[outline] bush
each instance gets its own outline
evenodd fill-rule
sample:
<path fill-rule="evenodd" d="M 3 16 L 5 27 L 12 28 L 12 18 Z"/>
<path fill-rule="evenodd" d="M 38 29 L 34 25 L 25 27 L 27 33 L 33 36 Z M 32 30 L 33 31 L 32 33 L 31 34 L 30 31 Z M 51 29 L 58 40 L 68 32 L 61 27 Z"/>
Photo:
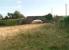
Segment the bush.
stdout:
<path fill-rule="evenodd" d="M 65 17 L 64 18 L 64 19 L 59 21 L 61 22 L 59 23 L 61 26 L 62 27 L 63 26 L 65 28 L 69 28 L 69 16 Z"/>
<path fill-rule="evenodd" d="M 59 30 L 63 30 L 69 33 L 69 16 L 65 17 L 62 18 L 64 19 L 60 19 L 57 23 L 56 21 L 56 26 Z"/>
<path fill-rule="evenodd" d="M 17 21 L 15 20 L 8 20 L 4 23 L 7 23 L 4 25 L 8 26 L 12 25 L 16 25 L 17 23 Z"/>
<path fill-rule="evenodd" d="M 50 14 L 48 14 L 44 16 L 47 20 L 47 22 L 52 22 L 53 18 L 52 14 L 48 13 Z"/>
<path fill-rule="evenodd" d="M 0 20 L 0 26 L 5 26 L 16 25 L 16 20 L 11 20 L 7 19 L 9 20 Z"/>
<path fill-rule="evenodd" d="M 64 23 L 66 27 L 69 27 L 69 16 L 68 16 L 64 18 Z"/>
<path fill-rule="evenodd" d="M 0 26 L 8 26 L 17 25 L 24 24 L 24 22 L 25 24 L 24 19 L 6 19 L 4 20 L 0 20 Z"/>

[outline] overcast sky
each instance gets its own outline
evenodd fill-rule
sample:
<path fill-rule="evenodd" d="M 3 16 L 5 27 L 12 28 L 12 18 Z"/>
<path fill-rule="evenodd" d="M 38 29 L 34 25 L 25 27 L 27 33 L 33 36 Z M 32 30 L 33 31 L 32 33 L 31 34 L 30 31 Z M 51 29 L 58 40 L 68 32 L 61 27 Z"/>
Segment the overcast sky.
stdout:
<path fill-rule="evenodd" d="M 68 14 L 69 16 L 69 0 L 0 0 L 0 15 L 1 13 L 4 17 L 8 12 L 14 12 L 16 10 L 20 11 L 20 12 L 26 16 L 39 15 L 44 15 L 50 13 L 52 13 L 54 15 L 65 15 L 65 3 L 67 3 L 68 5 Z"/>

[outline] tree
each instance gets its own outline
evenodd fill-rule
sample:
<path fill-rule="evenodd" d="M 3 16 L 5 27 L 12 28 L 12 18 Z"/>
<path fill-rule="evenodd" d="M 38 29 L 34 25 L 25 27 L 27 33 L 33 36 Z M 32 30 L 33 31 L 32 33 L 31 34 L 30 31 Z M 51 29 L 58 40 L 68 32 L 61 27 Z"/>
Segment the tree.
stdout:
<path fill-rule="evenodd" d="M 7 17 L 6 15 L 4 19 L 8 19 L 8 15 Z"/>
<path fill-rule="evenodd" d="M 15 11 L 13 15 L 15 16 L 13 17 L 17 19 L 18 18 L 24 18 L 24 14 L 23 16 L 19 11 Z"/>
<path fill-rule="evenodd" d="M 23 16 L 19 11 L 15 11 L 14 13 L 8 13 L 9 19 L 13 19 L 24 18 L 24 14 Z"/>
<path fill-rule="evenodd" d="M 13 19 L 13 15 L 14 17 L 13 13 L 8 13 L 9 19 Z"/>
<path fill-rule="evenodd" d="M 53 19 L 52 13 L 51 15 L 50 13 L 44 16 L 48 21 L 49 22 L 51 22 Z"/>
<path fill-rule="evenodd" d="M 0 19 L 3 19 L 3 17 L 0 13 Z"/>

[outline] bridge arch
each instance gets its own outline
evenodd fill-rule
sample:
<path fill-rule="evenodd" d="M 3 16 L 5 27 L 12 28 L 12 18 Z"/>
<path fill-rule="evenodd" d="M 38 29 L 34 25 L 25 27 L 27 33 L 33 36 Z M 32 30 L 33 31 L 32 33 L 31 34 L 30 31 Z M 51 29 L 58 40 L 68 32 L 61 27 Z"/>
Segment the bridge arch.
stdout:
<path fill-rule="evenodd" d="M 35 23 L 43 23 L 43 21 L 39 19 L 36 19 L 31 22 L 32 23 L 34 24 Z"/>
<path fill-rule="evenodd" d="M 30 24 L 31 23 L 34 21 L 40 22 L 40 21 L 44 23 L 45 21 L 46 23 L 46 18 L 45 18 L 42 16 L 28 16 L 26 19 L 26 23 Z"/>

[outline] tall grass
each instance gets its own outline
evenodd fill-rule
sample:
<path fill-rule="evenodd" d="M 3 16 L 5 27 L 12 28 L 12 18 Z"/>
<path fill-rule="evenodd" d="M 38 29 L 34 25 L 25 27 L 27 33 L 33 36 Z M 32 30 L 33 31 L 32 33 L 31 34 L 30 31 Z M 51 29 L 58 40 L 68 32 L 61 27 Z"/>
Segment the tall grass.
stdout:
<path fill-rule="evenodd" d="M 20 34 L 18 34 L 18 35 L 11 38 L 11 39 L 7 37 L 5 40 L 0 40 L 0 49 L 3 50 L 69 50 L 69 39 L 68 41 L 69 37 L 68 33 L 67 35 L 65 31 L 57 29 L 54 24 L 53 24 L 47 23 L 49 24 L 45 24 L 40 27 L 41 28 L 29 30 L 26 32 L 20 32 Z"/>
<path fill-rule="evenodd" d="M 65 17 L 62 18 L 64 19 L 61 19 L 57 22 L 56 26 L 60 29 L 58 30 L 62 29 L 67 32 L 69 33 L 69 16 Z"/>

